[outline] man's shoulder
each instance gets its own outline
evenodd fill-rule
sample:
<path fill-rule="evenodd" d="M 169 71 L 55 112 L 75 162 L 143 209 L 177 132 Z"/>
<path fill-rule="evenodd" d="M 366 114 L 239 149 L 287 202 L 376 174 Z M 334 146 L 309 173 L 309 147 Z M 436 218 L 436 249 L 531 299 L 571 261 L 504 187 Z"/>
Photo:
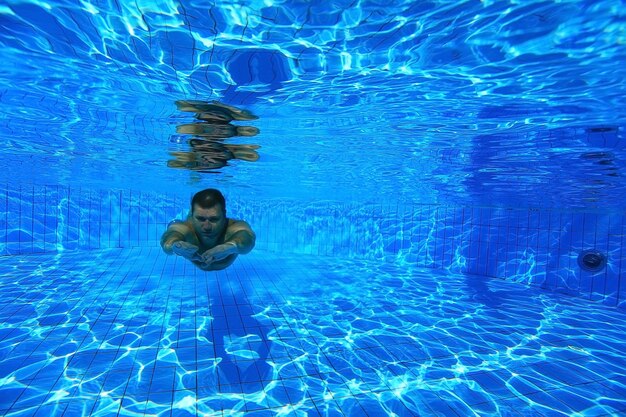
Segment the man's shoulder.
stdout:
<path fill-rule="evenodd" d="M 241 230 L 245 230 L 250 232 L 253 233 L 253 232 L 249 224 L 245 221 L 244 220 L 232 219 L 229 218 L 227 229 L 228 233 L 234 233 Z"/>
<path fill-rule="evenodd" d="M 191 225 L 188 221 L 184 221 L 176 220 L 177 221 L 172 221 L 168 226 L 167 231 L 174 231 L 182 233 L 186 233 L 192 230 L 192 226 Z"/>

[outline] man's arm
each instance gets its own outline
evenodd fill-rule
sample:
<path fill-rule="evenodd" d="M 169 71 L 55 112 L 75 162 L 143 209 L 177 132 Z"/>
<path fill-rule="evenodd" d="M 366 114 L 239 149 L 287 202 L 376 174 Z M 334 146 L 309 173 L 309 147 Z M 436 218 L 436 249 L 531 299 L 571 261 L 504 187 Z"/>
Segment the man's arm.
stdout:
<path fill-rule="evenodd" d="M 235 248 L 237 254 L 247 254 L 255 247 L 256 236 L 247 222 L 243 221 L 236 221 L 228 227 L 225 238 L 225 244 L 234 244 Z"/>
<path fill-rule="evenodd" d="M 177 223 L 170 224 L 166 231 L 163 234 L 160 241 L 161 246 L 164 252 L 169 255 L 173 254 L 172 246 L 176 242 L 181 241 L 185 241 L 185 234 L 189 228 L 180 223 L 176 222 Z"/>
<path fill-rule="evenodd" d="M 177 222 L 170 225 L 166 231 L 162 236 L 160 244 L 167 255 L 176 254 L 191 260 L 195 259 L 197 257 L 198 245 L 197 239 L 194 239 L 191 228 L 186 224 L 182 222 Z"/>

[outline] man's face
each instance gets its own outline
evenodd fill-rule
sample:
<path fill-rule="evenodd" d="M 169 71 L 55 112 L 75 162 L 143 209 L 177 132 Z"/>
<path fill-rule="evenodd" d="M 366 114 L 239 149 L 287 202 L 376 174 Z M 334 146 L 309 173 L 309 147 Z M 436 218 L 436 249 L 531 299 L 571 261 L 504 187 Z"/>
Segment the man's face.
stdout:
<path fill-rule="evenodd" d="M 227 221 L 224 209 L 219 203 L 214 206 L 209 208 L 203 208 L 197 205 L 193 205 L 192 218 L 192 223 L 196 233 L 203 240 L 213 240 L 221 234 L 226 226 Z"/>

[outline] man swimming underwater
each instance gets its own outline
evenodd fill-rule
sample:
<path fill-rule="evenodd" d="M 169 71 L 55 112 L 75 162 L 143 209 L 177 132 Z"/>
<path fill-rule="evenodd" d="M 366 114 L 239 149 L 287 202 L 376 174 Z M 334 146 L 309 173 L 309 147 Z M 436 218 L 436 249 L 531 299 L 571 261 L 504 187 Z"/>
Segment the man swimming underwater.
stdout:
<path fill-rule="evenodd" d="M 205 189 L 195 194 L 191 201 L 191 209 L 186 221 L 173 221 L 161 237 L 161 245 L 165 253 L 181 256 L 189 260 L 201 269 L 206 270 L 221 270 L 231 265 L 239 254 L 247 254 L 254 248 L 256 235 L 245 221 L 226 218 L 226 206 L 224 197 L 221 192 L 215 189 Z"/>

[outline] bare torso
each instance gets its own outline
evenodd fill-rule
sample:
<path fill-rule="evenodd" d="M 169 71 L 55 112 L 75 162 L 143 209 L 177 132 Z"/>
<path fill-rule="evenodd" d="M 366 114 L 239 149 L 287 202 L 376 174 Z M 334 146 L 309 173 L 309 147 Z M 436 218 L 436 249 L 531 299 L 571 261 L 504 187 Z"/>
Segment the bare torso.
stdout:
<path fill-rule="evenodd" d="M 170 230 L 181 233 L 184 237 L 184 241 L 199 248 L 198 253 L 201 254 L 211 249 L 228 241 L 237 232 L 243 230 L 250 231 L 249 225 L 243 221 L 232 219 L 228 219 L 227 225 L 222 233 L 213 239 L 203 239 L 197 235 L 190 220 L 182 222 L 177 222 L 169 226 L 168 230 Z M 196 261 L 192 261 L 195 265 L 204 270 L 224 269 L 235 261 L 238 255 L 232 254 L 221 260 L 212 263 L 210 268 L 206 268 L 202 262 Z"/>

